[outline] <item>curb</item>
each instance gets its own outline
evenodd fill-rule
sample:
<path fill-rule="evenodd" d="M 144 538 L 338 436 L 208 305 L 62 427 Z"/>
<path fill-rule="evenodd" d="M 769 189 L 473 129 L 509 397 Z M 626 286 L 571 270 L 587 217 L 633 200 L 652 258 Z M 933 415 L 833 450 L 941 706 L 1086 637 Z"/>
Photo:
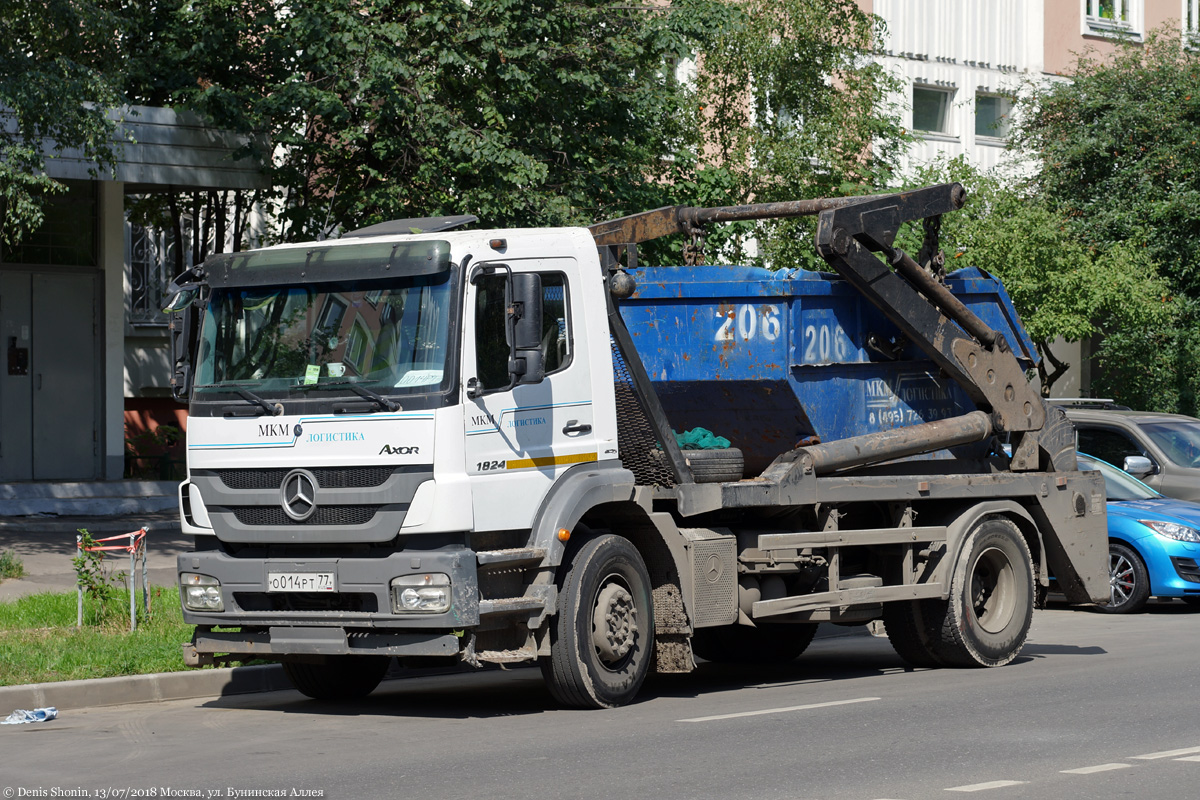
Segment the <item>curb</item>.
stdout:
<path fill-rule="evenodd" d="M 119 705 L 226 696 L 295 689 L 279 664 L 268 664 L 228 668 L 220 668 L 9 686 L 0 686 L 0 716 L 4 716 L 4 710 L 29 709 L 53 706 L 62 711 Z M 866 626 L 843 627 L 821 624 L 815 640 L 872 635 Z M 416 677 L 435 674 L 453 674 L 459 670 L 434 669 L 409 671 L 405 677 Z"/>
<path fill-rule="evenodd" d="M 278 664 L 237 667 L 125 676 L 0 687 L 0 710 L 27 709 L 54 706 L 61 711 L 126 704 L 167 701 L 274 691 L 294 688 Z"/>

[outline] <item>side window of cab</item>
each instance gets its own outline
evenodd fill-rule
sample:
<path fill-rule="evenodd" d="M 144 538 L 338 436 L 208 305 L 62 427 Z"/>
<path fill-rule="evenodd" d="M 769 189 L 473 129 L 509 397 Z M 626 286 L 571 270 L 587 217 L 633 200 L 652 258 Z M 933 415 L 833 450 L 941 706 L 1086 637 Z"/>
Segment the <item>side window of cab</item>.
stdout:
<path fill-rule="evenodd" d="M 506 324 L 506 273 L 476 276 L 475 331 L 476 377 L 484 393 L 510 388 L 511 382 L 508 367 L 510 347 Z M 542 292 L 542 331 L 541 346 L 544 374 L 550 375 L 566 368 L 571 363 L 572 345 L 568 287 L 565 275 L 560 272 L 541 272 Z"/>

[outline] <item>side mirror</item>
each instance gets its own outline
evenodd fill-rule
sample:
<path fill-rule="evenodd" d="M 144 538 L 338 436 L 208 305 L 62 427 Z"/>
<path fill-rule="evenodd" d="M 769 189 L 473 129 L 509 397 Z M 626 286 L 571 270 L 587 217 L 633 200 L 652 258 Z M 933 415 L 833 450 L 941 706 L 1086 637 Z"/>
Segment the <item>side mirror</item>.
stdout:
<path fill-rule="evenodd" d="M 516 383 L 537 383 L 544 379 L 544 366 L 541 348 L 543 299 L 541 275 L 529 273 L 517 273 L 510 276 L 511 292 L 507 315 L 512 352 L 509 364 L 509 371 Z"/>
<path fill-rule="evenodd" d="M 171 314 L 182 311 L 192 305 L 196 299 L 199 293 L 198 287 L 186 287 L 174 293 L 164 307 L 162 312 Z"/>
<path fill-rule="evenodd" d="M 1144 456 L 1126 456 L 1122 467 L 1124 471 L 1133 476 L 1140 479 L 1153 474 L 1157 474 L 1157 467 L 1150 459 Z"/>

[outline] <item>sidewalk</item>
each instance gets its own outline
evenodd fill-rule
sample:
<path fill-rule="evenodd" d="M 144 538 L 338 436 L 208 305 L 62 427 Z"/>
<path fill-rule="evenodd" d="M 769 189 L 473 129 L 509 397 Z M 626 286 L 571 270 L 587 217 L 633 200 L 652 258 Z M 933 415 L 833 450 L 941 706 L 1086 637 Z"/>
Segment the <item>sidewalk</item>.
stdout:
<path fill-rule="evenodd" d="M 176 585 L 176 556 L 192 548 L 192 537 L 182 535 L 177 511 L 143 513 L 114 517 L 35 516 L 0 517 L 0 552 L 12 550 L 24 565 L 25 575 L 20 579 L 6 579 L 0 582 L 0 602 L 42 592 L 74 591 L 77 578 L 72 562 L 76 554 L 76 530 L 85 527 L 96 539 L 135 531 L 143 526 L 148 526 L 147 547 L 148 578 L 151 585 L 172 587 Z M 128 558 L 118 551 L 109 555 L 114 571 L 128 568 Z"/>

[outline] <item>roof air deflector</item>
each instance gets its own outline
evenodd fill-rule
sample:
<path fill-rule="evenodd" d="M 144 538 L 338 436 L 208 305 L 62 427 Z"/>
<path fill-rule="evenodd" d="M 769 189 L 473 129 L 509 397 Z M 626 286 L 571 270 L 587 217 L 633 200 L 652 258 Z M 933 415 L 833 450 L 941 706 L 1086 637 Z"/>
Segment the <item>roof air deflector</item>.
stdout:
<path fill-rule="evenodd" d="M 394 220 L 380 223 L 345 233 L 341 238 L 351 238 L 406 234 L 429 233 L 444 231 L 470 224 L 478 221 L 477 215 L 462 215 Z"/>

